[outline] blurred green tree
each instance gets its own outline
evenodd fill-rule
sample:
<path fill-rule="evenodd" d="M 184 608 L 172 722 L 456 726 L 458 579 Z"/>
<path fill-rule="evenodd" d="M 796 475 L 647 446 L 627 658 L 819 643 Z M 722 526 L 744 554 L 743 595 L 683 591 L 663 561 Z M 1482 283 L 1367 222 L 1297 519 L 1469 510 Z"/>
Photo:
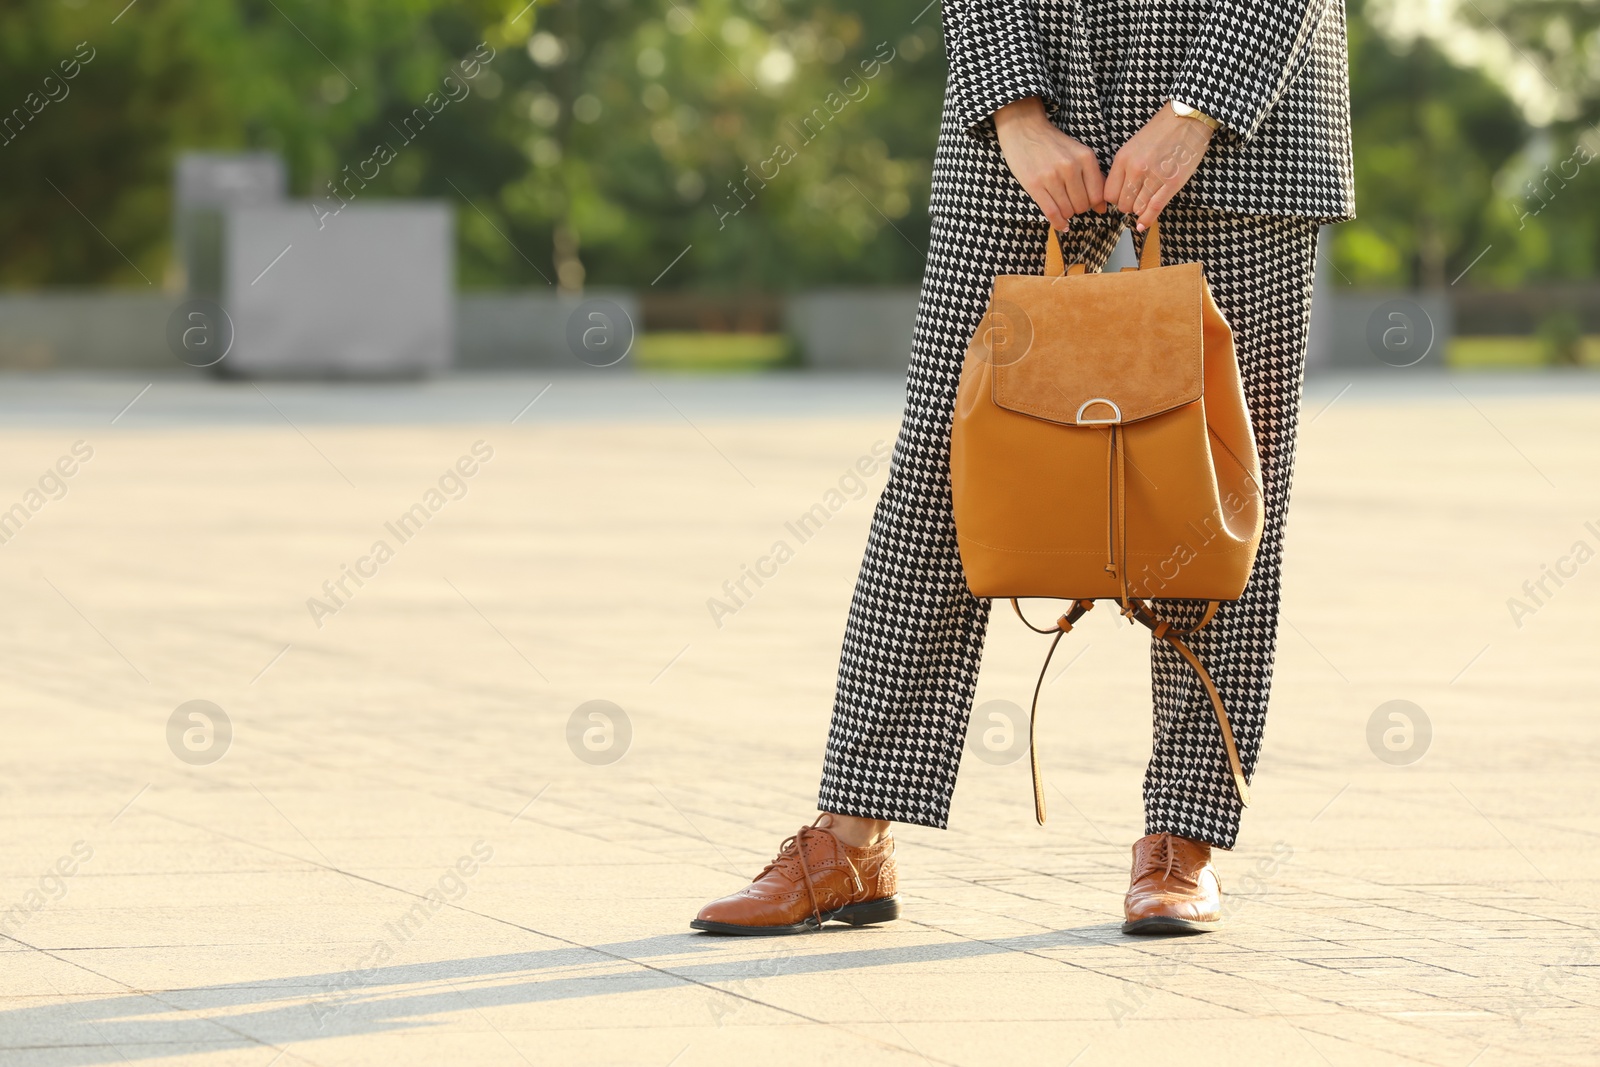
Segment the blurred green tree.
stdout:
<path fill-rule="evenodd" d="M 191 0 L 123 6 L 107 0 L 23 0 L 0 9 L 0 107 L 24 109 L 48 78 L 61 79 L 61 61 L 93 54 L 58 94 L 0 142 L 0 285 L 158 284 L 169 266 L 171 171 L 178 152 L 188 149 L 264 148 L 285 156 L 298 195 L 326 193 L 326 181 L 368 156 L 376 138 L 397 139 L 387 122 L 409 113 L 486 34 L 516 34 L 500 24 L 504 5 L 483 0 L 359 0 L 333 5 L 303 0 Z M 428 131 L 433 142 L 401 155 L 375 182 L 370 195 L 425 195 L 429 156 L 445 156 L 464 169 L 514 171 L 516 150 L 489 137 L 496 81 L 492 62 L 473 96 L 453 106 L 450 121 Z"/>
<path fill-rule="evenodd" d="M 916 0 L 883 0 L 871 6 L 767 0 L 598 0 L 561 0 L 539 5 L 540 21 L 525 50 L 531 62 L 513 90 L 500 133 L 525 151 L 528 169 L 509 183 L 475 182 L 493 203 L 494 225 L 520 248 L 547 249 L 556 279 L 571 288 L 585 280 L 639 286 L 781 289 L 806 283 L 906 281 L 919 275 L 928 229 L 925 206 L 943 75 L 936 12 Z M 470 281 L 530 280 L 524 266 L 480 233 L 465 278 Z"/>
<path fill-rule="evenodd" d="M 823 284 L 913 283 L 920 275 L 928 231 L 926 200 L 945 72 L 938 7 L 923 0 L 576 0 L 204 0 L 12 0 L 0 9 L 0 285 L 161 284 L 169 275 L 171 166 L 182 149 L 266 148 L 286 157 L 294 196 L 328 196 L 328 185 L 387 143 L 396 155 L 358 195 L 438 197 L 458 205 L 459 276 L 464 286 L 612 285 L 774 290 Z M 1599 168 L 1573 162 L 1600 113 L 1594 64 L 1600 14 L 1585 0 L 1480 0 L 1473 10 L 1549 80 L 1567 109 L 1541 128 L 1532 127 L 1498 81 L 1422 38 L 1400 43 L 1375 31 L 1364 0 L 1350 0 L 1359 222 L 1334 230 L 1337 266 L 1356 283 L 1446 284 L 1470 266 L 1473 284 L 1592 276 L 1600 262 Z M 469 93 L 413 139 L 397 130 L 456 63 L 483 44 L 494 51 Z"/>
<path fill-rule="evenodd" d="M 1474 4 L 1463 9 L 1485 34 L 1544 72 L 1552 91 L 1561 83 L 1566 115 L 1539 129 L 1529 122 L 1504 86 L 1502 70 L 1466 65 L 1447 56 L 1434 39 L 1421 35 L 1400 41 L 1379 32 L 1367 15 L 1376 0 L 1350 0 L 1351 80 L 1358 220 L 1333 230 L 1336 267 L 1356 284 L 1447 286 L 1464 276 L 1474 285 L 1514 285 L 1542 279 L 1592 277 L 1600 260 L 1599 169 L 1578 162 L 1600 148 L 1593 120 L 1600 97 L 1567 52 L 1541 51 L 1540 41 L 1589 41 L 1588 52 L 1600 51 L 1594 10 L 1560 0 Z"/>
<path fill-rule="evenodd" d="M 1513 255 L 1491 267 L 1490 279 L 1505 284 L 1560 278 L 1592 278 L 1600 273 L 1600 167 L 1594 164 L 1600 157 L 1600 6 L 1590 0 L 1475 0 L 1470 15 L 1507 39 L 1520 58 L 1531 64 L 1554 100 L 1554 119 L 1527 142 L 1520 163 L 1502 176 L 1501 189 L 1518 221 L 1518 238 Z"/>
<path fill-rule="evenodd" d="M 923 211 L 942 74 L 936 11 L 912 0 L 884 0 L 863 13 L 849 5 L 768 0 L 361 0 L 332 6 L 307 0 L 181 0 L 120 10 L 101 0 L 23 0 L 0 11 L 0 100 L 20 106 L 82 41 L 92 53 L 60 101 L 49 103 L 0 148 L 0 285 L 157 284 L 169 266 L 171 167 L 183 149 L 266 148 L 286 157 L 294 195 L 328 195 L 328 183 L 385 141 L 400 151 L 360 195 L 442 196 L 460 205 L 460 276 L 467 286 L 597 282 L 647 286 L 689 248 L 661 284 L 776 288 L 806 283 L 907 280 L 919 271 L 928 226 Z M 398 144 L 394 128 L 480 40 L 498 51 L 467 97 L 410 144 Z M 769 182 L 758 178 L 783 143 L 796 153 Z M 749 202 L 731 218 L 717 208 L 733 183 Z M 793 126 L 821 113 L 827 126 L 803 144 Z"/>

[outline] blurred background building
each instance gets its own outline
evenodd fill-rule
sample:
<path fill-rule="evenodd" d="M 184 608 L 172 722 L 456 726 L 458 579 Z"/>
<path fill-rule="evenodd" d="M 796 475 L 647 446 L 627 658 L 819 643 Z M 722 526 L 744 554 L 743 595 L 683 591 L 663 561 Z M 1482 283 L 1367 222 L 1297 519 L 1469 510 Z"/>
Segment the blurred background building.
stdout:
<path fill-rule="evenodd" d="M 563 0 L 415 0 L 332 5 L 305 0 L 208 0 L 124 6 L 99 0 L 14 0 L 0 18 L 0 369 L 182 368 L 169 349 L 167 320 L 187 297 L 265 303 L 267 312 L 240 308 L 239 371 L 254 337 L 294 306 L 309 327 L 277 338 L 279 371 L 363 370 L 350 345 L 296 362 L 288 353 L 364 320 L 387 323 L 369 339 L 410 353 L 390 361 L 391 372 L 579 364 L 566 340 L 573 309 L 600 294 L 638 321 L 632 364 L 650 368 L 902 367 L 928 234 L 927 191 L 945 74 L 939 7 L 922 0 Z M 1324 366 L 1372 364 L 1369 330 L 1399 307 L 1426 315 L 1438 335 L 1429 364 L 1480 367 L 1600 363 L 1600 167 L 1600 6 L 1559 0 L 1349 0 L 1359 220 L 1327 232 L 1315 359 Z M 315 317 L 314 304 L 359 290 L 368 320 Z M 303 243 L 255 281 L 245 276 L 297 239 Z M 340 242 L 319 267 L 304 254 Z"/>

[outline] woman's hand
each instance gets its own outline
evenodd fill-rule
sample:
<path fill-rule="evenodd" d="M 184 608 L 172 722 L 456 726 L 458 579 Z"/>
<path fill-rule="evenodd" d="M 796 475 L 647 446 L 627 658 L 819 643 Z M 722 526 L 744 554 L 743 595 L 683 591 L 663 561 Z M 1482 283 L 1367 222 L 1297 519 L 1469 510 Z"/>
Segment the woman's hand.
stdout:
<path fill-rule="evenodd" d="M 1138 230 L 1142 232 L 1153 223 L 1170 200 L 1186 183 L 1197 168 L 1215 132 L 1204 121 L 1175 114 L 1168 102 L 1116 153 L 1104 186 L 1104 199 L 1120 210 L 1138 217 Z"/>
<path fill-rule="evenodd" d="M 1105 212 L 1104 182 L 1095 154 L 1090 148 L 1056 128 L 1047 115 L 1039 97 L 1029 97 L 1003 106 L 994 113 L 994 124 L 1002 153 L 1010 170 L 1057 230 L 1064 230 L 1072 216 L 1090 211 Z"/>

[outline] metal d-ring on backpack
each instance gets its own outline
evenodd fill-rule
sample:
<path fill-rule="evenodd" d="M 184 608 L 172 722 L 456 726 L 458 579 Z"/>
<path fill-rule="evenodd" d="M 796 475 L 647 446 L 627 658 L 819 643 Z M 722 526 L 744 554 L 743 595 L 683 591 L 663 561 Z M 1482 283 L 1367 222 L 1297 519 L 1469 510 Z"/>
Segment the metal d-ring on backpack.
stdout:
<path fill-rule="evenodd" d="M 1140 266 L 1113 273 L 1087 273 L 1082 263 L 1065 268 L 1057 231 L 1049 232 L 1044 275 L 997 275 L 991 299 L 966 352 L 953 419 L 950 462 L 955 525 L 966 581 L 974 596 L 1010 599 L 1020 619 L 1037 632 L 1055 634 L 1032 697 L 1030 743 L 1036 818 L 1043 825 L 1046 813 L 1036 742 L 1039 691 L 1055 647 L 1097 599 L 1117 599 L 1123 615 L 1167 642 L 1192 665 L 1210 698 L 1239 800 L 1248 805 L 1249 793 L 1226 708 L 1203 664 L 1184 640 L 1211 621 L 1221 601 L 1238 599 L 1249 577 L 1264 526 L 1259 462 L 1228 324 L 1213 300 L 1199 262 L 1161 266 L 1158 226 L 1146 234 Z M 1209 603 L 1197 624 L 1183 628 L 1157 617 L 1147 598 L 1204 600 Z M 1052 629 L 1032 626 L 1016 602 L 1031 596 L 1074 601 Z"/>

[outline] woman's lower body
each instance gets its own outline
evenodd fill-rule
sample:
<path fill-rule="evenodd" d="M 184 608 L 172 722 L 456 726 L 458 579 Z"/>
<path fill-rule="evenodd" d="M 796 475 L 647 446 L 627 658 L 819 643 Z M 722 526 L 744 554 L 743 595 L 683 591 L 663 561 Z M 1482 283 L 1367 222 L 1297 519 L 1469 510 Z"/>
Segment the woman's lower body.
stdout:
<path fill-rule="evenodd" d="M 964 351 L 989 299 L 994 275 L 1043 273 L 1045 222 L 935 216 L 913 343 L 905 411 L 887 485 L 876 511 L 847 624 L 819 801 L 822 811 L 862 818 L 945 827 L 962 753 L 991 605 L 967 592 L 952 517 L 948 462 L 951 418 Z M 1252 775 L 1263 736 L 1278 624 L 1282 541 L 1293 463 L 1318 229 L 1317 220 L 1284 216 L 1244 216 L 1173 203 L 1160 218 L 1164 261 L 1202 263 L 1214 297 L 1232 328 L 1260 456 L 1266 523 L 1255 567 L 1246 589 L 1189 642 L 1209 670 L 1227 705 L 1246 774 Z M 1152 643 L 1153 749 L 1144 784 L 1146 834 L 1171 834 L 1224 848 L 1234 847 L 1241 815 L 1214 712 L 1192 668 L 1165 641 Z M 1121 235 L 1121 215 L 1077 215 L 1063 238 L 1066 260 L 1100 268 Z M 1193 622 L 1201 605 L 1185 601 L 1156 601 L 1162 617 Z"/>

